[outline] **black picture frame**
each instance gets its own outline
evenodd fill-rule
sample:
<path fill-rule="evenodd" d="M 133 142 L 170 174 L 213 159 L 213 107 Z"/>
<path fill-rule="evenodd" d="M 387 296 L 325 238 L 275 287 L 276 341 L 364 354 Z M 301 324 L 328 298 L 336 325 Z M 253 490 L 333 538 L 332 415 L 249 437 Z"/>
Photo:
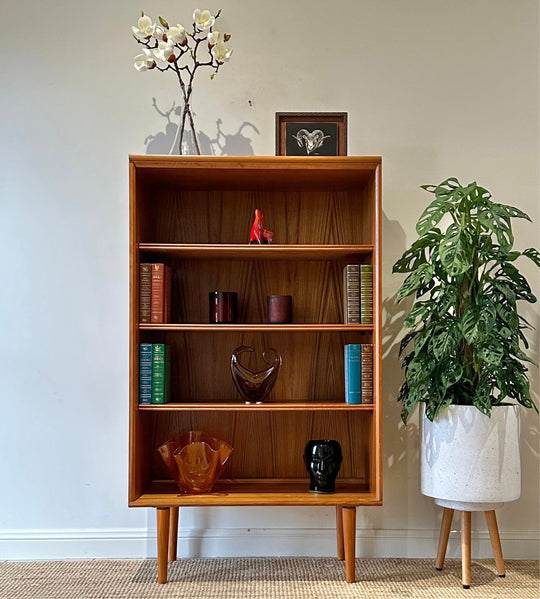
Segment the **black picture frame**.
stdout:
<path fill-rule="evenodd" d="M 287 112 L 276 112 L 276 155 L 291 156 L 347 156 L 347 112 L 303 112 L 299 113 Z"/>

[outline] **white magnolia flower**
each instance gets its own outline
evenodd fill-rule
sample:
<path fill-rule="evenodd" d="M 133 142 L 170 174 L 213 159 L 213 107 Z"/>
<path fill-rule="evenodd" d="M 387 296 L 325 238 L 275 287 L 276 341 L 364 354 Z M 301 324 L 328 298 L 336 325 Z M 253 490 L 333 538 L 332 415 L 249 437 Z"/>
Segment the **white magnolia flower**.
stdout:
<path fill-rule="evenodd" d="M 209 33 L 207 37 L 208 45 L 211 47 L 218 43 L 223 41 L 221 33 L 217 31 L 213 31 Z"/>
<path fill-rule="evenodd" d="M 158 43 L 158 47 L 153 50 L 154 57 L 158 59 L 165 62 L 171 62 L 174 58 L 174 45 L 171 41 L 167 40 L 168 41 L 161 41 Z"/>
<path fill-rule="evenodd" d="M 223 42 L 218 42 L 212 47 L 211 51 L 214 56 L 220 65 L 229 60 L 232 53 L 232 49 L 226 47 Z"/>
<path fill-rule="evenodd" d="M 143 53 L 138 55 L 134 59 L 134 65 L 135 69 L 142 72 L 150 69 L 155 66 L 155 62 L 152 53 L 149 49 L 143 49 Z"/>
<path fill-rule="evenodd" d="M 215 18 L 211 14 L 209 10 L 205 10 L 195 9 L 193 14 L 193 18 L 197 31 L 203 31 L 209 29 L 213 26 L 215 22 Z"/>
<path fill-rule="evenodd" d="M 133 26 L 132 27 L 133 32 L 137 35 L 148 39 L 154 34 L 156 26 L 157 25 L 153 24 L 151 18 L 146 15 L 142 15 L 138 20 L 137 27 Z"/>
<path fill-rule="evenodd" d="M 152 35 L 158 42 L 161 41 L 165 41 L 166 39 L 166 32 L 163 27 L 157 25 L 156 24 L 154 33 Z"/>
<path fill-rule="evenodd" d="M 167 34 L 168 39 L 177 44 L 181 45 L 185 45 L 187 42 L 187 38 L 184 27 L 179 24 L 177 26 L 173 26 L 169 27 Z"/>

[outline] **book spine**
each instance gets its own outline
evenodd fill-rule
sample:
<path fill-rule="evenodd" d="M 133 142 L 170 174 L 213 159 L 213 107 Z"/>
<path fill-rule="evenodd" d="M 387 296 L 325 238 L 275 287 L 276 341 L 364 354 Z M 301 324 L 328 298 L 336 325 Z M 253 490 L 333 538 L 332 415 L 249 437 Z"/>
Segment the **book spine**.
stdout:
<path fill-rule="evenodd" d="M 373 404 L 373 344 L 361 344 L 361 388 L 362 392 L 361 395 L 363 404 Z"/>
<path fill-rule="evenodd" d="M 362 324 L 373 324 L 373 265 L 360 265 L 360 313 L 361 317 L 360 322 Z"/>
<path fill-rule="evenodd" d="M 168 378 L 167 367 L 168 357 L 167 359 L 168 348 L 163 344 L 152 344 L 152 385 L 151 404 L 162 404 L 167 403 L 167 383 L 166 379 Z"/>
<path fill-rule="evenodd" d="M 170 346 L 166 345 L 165 348 L 165 375 L 164 398 L 164 402 L 169 404 L 170 400 L 171 375 L 171 367 Z"/>
<path fill-rule="evenodd" d="M 163 309 L 164 317 L 164 323 L 171 323 L 171 279 L 172 275 L 170 266 L 165 266 L 165 273 L 164 296 L 164 311 Z"/>
<path fill-rule="evenodd" d="M 349 346 L 344 344 L 344 369 L 345 391 L 345 402 L 348 403 L 347 399 L 349 392 Z"/>
<path fill-rule="evenodd" d="M 360 324 L 360 266 L 357 264 L 349 264 L 344 267 L 343 272 L 343 300 L 344 324 Z"/>
<path fill-rule="evenodd" d="M 161 263 L 153 263 L 151 266 L 152 277 L 151 275 L 151 323 L 164 323 L 164 309 L 165 287 L 165 265 Z"/>
<path fill-rule="evenodd" d="M 145 263 L 141 263 L 139 273 L 139 321 L 142 323 L 151 323 L 151 264 Z"/>
<path fill-rule="evenodd" d="M 139 404 L 150 404 L 152 395 L 152 344 L 148 343 L 141 343 L 139 346 Z"/>
<path fill-rule="evenodd" d="M 361 348 L 360 344 L 347 344 L 344 351 L 345 369 L 345 401 L 349 404 L 362 404 L 361 372 Z"/>

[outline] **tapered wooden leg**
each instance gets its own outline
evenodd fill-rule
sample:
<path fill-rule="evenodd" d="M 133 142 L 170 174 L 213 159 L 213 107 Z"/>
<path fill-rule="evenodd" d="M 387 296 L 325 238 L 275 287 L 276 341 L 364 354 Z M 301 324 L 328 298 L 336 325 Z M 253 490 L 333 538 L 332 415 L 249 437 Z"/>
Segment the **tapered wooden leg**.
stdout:
<path fill-rule="evenodd" d="M 461 549 L 462 571 L 462 580 L 463 588 L 470 588 L 471 580 L 471 512 L 467 511 L 461 511 Z"/>
<path fill-rule="evenodd" d="M 337 557 L 340 561 L 345 559 L 344 547 L 343 528 L 343 518 L 342 511 L 343 511 L 341 506 L 336 506 L 336 521 L 337 543 Z"/>
<path fill-rule="evenodd" d="M 441 526 L 436 562 L 436 569 L 441 570 L 443 569 L 445 557 L 454 511 L 453 509 L 448 508 L 444 508 Z"/>
<path fill-rule="evenodd" d="M 171 507 L 170 510 L 169 535 L 168 540 L 168 562 L 175 561 L 177 558 L 177 547 L 178 531 L 179 509 L 178 507 Z"/>
<path fill-rule="evenodd" d="M 355 555 L 356 533 L 356 507 L 342 507 L 343 525 L 344 549 L 345 559 L 346 581 L 350 583 L 355 582 Z"/>
<path fill-rule="evenodd" d="M 502 550 L 497 523 L 495 511 L 491 510 L 492 511 L 485 511 L 485 515 L 488 527 L 497 571 L 500 577 L 505 577 L 505 566 L 503 558 Z"/>
<path fill-rule="evenodd" d="M 170 508 L 157 508 L 157 557 L 158 579 L 158 583 L 162 584 L 167 582 L 168 552 L 169 527 L 170 515 Z"/>

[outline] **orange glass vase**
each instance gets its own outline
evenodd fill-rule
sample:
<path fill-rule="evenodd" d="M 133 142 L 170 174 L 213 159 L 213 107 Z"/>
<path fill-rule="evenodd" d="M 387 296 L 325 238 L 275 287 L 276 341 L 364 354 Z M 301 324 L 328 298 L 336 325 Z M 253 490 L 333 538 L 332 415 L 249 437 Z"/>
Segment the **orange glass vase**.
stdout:
<path fill-rule="evenodd" d="M 168 440 L 157 449 L 171 475 L 182 493 L 191 494 L 207 493 L 211 491 L 216 481 L 222 473 L 226 463 L 232 453 L 233 449 L 229 444 L 224 441 L 211 436 L 201 431 L 187 431 L 172 439 Z"/>

